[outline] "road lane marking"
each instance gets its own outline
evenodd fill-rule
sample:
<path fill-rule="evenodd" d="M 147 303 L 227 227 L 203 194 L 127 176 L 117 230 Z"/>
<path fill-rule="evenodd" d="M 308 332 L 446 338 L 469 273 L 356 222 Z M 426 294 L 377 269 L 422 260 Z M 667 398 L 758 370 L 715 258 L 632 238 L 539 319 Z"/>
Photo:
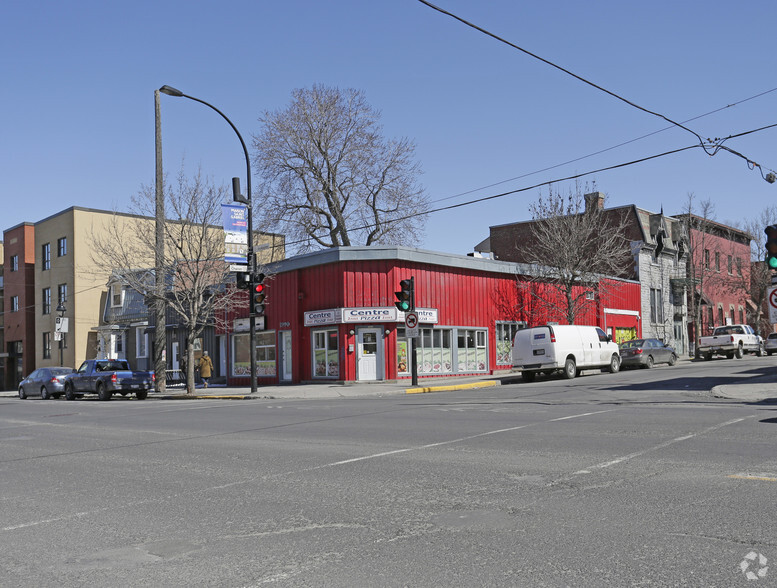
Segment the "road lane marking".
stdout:
<path fill-rule="evenodd" d="M 588 467 L 588 468 L 574 472 L 573 475 L 588 474 L 593 470 L 604 469 L 630 460 L 648 453 L 662 449 L 672 445 L 719 429 L 734 424 L 738 423 L 750 418 L 754 418 L 754 416 L 749 416 L 730 420 L 707 428 L 699 431 L 678 437 L 639 451 Z"/>
<path fill-rule="evenodd" d="M 727 476 L 729 478 L 736 479 L 749 480 L 762 481 L 777 482 L 777 477 L 765 476 L 759 476 L 743 474 L 736 474 Z"/>

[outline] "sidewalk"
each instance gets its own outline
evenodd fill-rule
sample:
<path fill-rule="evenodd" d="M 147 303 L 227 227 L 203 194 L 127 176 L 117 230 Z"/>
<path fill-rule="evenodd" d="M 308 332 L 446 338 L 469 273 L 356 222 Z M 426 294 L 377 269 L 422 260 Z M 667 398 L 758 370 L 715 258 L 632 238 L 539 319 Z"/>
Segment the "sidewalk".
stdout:
<path fill-rule="evenodd" d="M 171 400 L 206 399 L 239 400 L 270 399 L 304 399 L 349 398 L 442 392 L 463 389 L 485 388 L 521 382 L 520 372 L 504 375 L 497 375 L 451 378 L 441 378 L 423 379 L 416 388 L 408 381 L 393 382 L 349 383 L 344 384 L 328 383 L 260 386 L 255 394 L 251 394 L 250 387 L 234 387 L 215 385 L 205 388 L 199 385 L 192 394 L 187 394 L 183 388 L 170 388 L 164 393 L 149 392 L 148 399 Z M 712 397 L 729 399 L 749 403 L 770 402 L 777 403 L 777 368 L 771 374 L 747 377 L 743 377 L 741 383 L 715 386 L 709 392 Z M 18 395 L 16 391 L 0 392 L 0 397 L 13 397 Z"/>

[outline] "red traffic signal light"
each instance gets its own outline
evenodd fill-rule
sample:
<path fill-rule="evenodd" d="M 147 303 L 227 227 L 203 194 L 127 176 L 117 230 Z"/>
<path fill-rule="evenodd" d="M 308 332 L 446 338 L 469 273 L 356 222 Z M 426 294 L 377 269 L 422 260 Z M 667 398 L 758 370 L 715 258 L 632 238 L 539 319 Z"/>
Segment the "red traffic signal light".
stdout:
<path fill-rule="evenodd" d="M 264 316 L 265 312 L 266 286 L 262 283 L 265 277 L 264 274 L 259 274 L 254 276 L 252 287 L 251 300 L 251 314 L 255 316 Z"/>

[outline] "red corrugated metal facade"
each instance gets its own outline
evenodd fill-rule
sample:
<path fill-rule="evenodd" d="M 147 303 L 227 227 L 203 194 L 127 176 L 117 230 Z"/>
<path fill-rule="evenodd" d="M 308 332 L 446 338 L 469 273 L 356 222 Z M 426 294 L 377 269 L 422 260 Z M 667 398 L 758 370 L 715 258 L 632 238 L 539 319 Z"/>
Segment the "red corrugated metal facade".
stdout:
<path fill-rule="evenodd" d="M 532 291 L 543 287 L 519 277 L 525 268 L 513 263 L 436 253 L 401 247 L 350 247 L 291 258 L 270 267 L 266 330 L 257 336 L 261 339 L 259 385 L 289 382 L 392 380 L 411 379 L 403 315 L 393 306 L 400 280 L 413 277 L 421 331 L 416 341 L 419 379 L 497 373 L 511 369 L 509 347 L 513 332 L 524 324 L 565 323 L 563 316 L 537 303 Z M 637 281 L 604 280 L 576 324 L 598 325 L 616 337 L 621 332 L 636 338 L 642 334 L 639 327 L 640 289 Z M 228 381 L 234 385 L 247 385 L 244 367 L 246 338 L 236 326 L 229 334 L 237 341 L 229 346 L 231 355 Z M 246 311 L 231 316 L 228 324 L 238 325 Z M 586 289 L 579 288 L 573 294 L 585 298 Z M 238 370 L 236 358 L 244 360 Z"/>

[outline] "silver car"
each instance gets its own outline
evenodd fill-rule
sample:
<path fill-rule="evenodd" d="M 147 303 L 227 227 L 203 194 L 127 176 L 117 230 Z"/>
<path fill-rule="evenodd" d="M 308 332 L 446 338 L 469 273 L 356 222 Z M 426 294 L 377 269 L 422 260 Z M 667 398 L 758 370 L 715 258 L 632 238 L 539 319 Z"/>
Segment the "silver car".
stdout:
<path fill-rule="evenodd" d="M 637 366 L 651 368 L 657 363 L 666 363 L 672 366 L 677 362 L 677 356 L 675 350 L 670 346 L 657 339 L 651 338 L 645 339 L 638 339 L 621 343 L 619 346 L 622 366 Z"/>
<path fill-rule="evenodd" d="M 764 345 L 766 354 L 770 356 L 774 353 L 777 353 L 777 333 L 770 333 L 767 337 Z"/>
<path fill-rule="evenodd" d="M 20 382 L 18 391 L 20 399 L 26 399 L 28 395 L 40 395 L 42 399 L 57 398 L 64 394 L 64 380 L 65 376 L 74 372 L 75 368 L 63 367 L 52 367 L 48 368 L 40 368 L 35 370 L 26 378 Z"/>

